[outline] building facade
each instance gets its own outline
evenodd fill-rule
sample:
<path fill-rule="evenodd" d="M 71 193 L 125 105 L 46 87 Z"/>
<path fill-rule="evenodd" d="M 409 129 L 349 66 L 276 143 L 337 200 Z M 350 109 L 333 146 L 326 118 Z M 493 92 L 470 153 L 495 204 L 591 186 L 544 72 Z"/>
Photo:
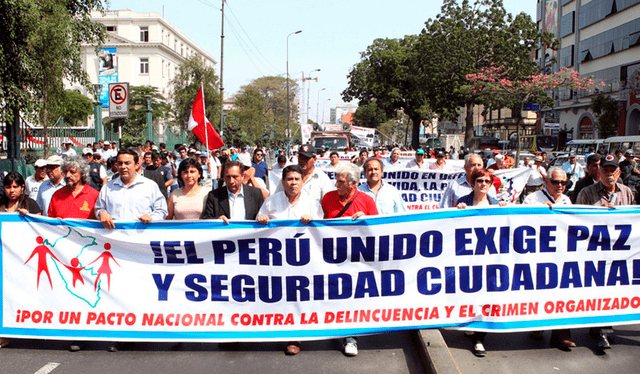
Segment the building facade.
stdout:
<path fill-rule="evenodd" d="M 578 72 L 581 77 L 592 76 L 596 83 L 604 82 L 605 86 L 594 90 L 580 91 L 561 89 L 556 92 L 554 110 L 547 113 L 547 122 L 559 122 L 561 130 L 566 130 L 568 138 L 579 139 L 600 138 L 596 118 L 589 107 L 595 94 L 603 92 L 618 102 L 620 117 L 616 135 L 640 135 L 640 0 L 537 0 L 537 20 L 539 29 L 553 33 L 560 42 L 560 49 L 554 52 L 542 46 L 536 50 L 536 59 L 543 66 L 554 56 L 558 62 L 552 69 L 556 71 L 563 67 L 568 67 Z"/>
<path fill-rule="evenodd" d="M 128 82 L 130 86 L 154 86 L 170 103 L 172 94 L 170 84 L 171 80 L 178 74 L 179 66 L 188 58 L 195 55 L 202 58 L 206 66 L 214 67 L 216 62 L 212 56 L 160 15 L 156 13 L 135 13 L 130 10 L 113 10 L 102 13 L 95 11 L 91 13 L 91 20 L 104 24 L 107 32 L 107 39 L 97 55 L 93 45 L 85 45 L 83 63 L 91 83 L 103 85 L 98 99 L 102 105 L 102 120 L 108 119 L 108 83 Z M 68 87 L 77 90 L 95 100 L 94 96 L 83 87 Z M 157 132 L 164 132 L 164 124 L 154 123 Z"/>

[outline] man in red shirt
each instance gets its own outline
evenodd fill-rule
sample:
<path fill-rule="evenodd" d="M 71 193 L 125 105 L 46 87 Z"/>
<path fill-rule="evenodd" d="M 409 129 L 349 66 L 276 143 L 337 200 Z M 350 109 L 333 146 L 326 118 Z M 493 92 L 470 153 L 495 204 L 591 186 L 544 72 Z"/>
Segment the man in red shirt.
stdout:
<path fill-rule="evenodd" d="M 350 217 L 354 220 L 363 216 L 378 215 L 377 207 L 374 200 L 370 196 L 363 192 L 359 191 L 357 187 L 360 180 L 361 168 L 354 164 L 350 163 L 342 163 L 335 169 L 336 183 L 335 183 L 337 190 L 327 192 L 323 198 L 321 203 L 325 218 Z M 348 356 L 356 356 L 358 352 L 356 339 L 353 337 L 349 337 L 344 340 L 344 353 Z"/>
<path fill-rule="evenodd" d="M 354 220 L 365 215 L 378 215 L 378 211 L 374 200 L 365 193 L 361 193 L 357 188 L 360 180 L 360 173 L 361 169 L 357 165 L 349 163 L 343 163 L 335 170 L 336 180 L 335 185 L 337 189 L 326 193 L 321 202 L 324 214 L 324 218 L 350 217 Z"/>
<path fill-rule="evenodd" d="M 66 158 L 61 169 L 65 180 L 66 186 L 60 189 L 53 194 L 48 212 L 48 217 L 64 218 L 96 219 L 94 208 L 99 192 L 87 184 L 89 177 L 89 166 L 85 160 L 77 156 Z"/>

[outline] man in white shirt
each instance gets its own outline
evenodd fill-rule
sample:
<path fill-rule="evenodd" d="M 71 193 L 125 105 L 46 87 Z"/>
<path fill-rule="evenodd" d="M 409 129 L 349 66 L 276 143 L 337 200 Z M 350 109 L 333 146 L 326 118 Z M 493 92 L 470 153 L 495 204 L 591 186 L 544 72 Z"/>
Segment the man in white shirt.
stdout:
<path fill-rule="evenodd" d="M 367 194 L 372 197 L 375 202 L 379 215 L 384 215 L 407 212 L 405 203 L 401 196 L 400 192 L 392 185 L 383 182 L 382 177 L 384 168 L 380 159 L 374 158 L 369 158 L 364 165 L 364 172 L 367 182 L 358 186 L 358 190 Z"/>
<path fill-rule="evenodd" d="M 307 193 L 302 190 L 303 182 L 302 183 L 303 169 L 298 165 L 289 165 L 284 168 L 282 174 L 282 184 L 284 190 L 276 193 L 268 197 L 263 204 L 258 213 L 257 221 L 263 224 L 268 224 L 269 219 L 300 219 L 302 223 L 307 223 L 314 219 L 323 219 L 323 211 L 320 202 L 311 198 Z"/>
<path fill-rule="evenodd" d="M 584 169 L 582 165 L 577 161 L 575 152 L 571 152 L 569 155 L 569 160 L 562 165 L 562 169 L 566 172 L 569 179 L 573 184 L 569 190 L 572 191 L 575 187 L 575 183 L 580 179 L 584 177 Z"/>
<path fill-rule="evenodd" d="M 43 182 L 40 186 L 36 201 L 43 211 L 43 215 L 47 215 L 52 196 L 59 189 L 60 189 L 66 185 L 64 181 L 64 176 L 61 170 L 61 166 L 63 163 L 62 157 L 58 155 L 53 155 L 46 159 L 46 172 L 49 179 Z"/>
<path fill-rule="evenodd" d="M 330 163 L 326 165 L 324 169 L 330 171 L 335 171 L 335 170 L 339 164 L 340 157 L 338 153 L 339 152 L 333 151 L 330 154 Z"/>
<path fill-rule="evenodd" d="M 524 200 L 522 205 L 538 205 L 543 204 L 547 205 L 551 208 L 555 205 L 559 204 L 562 205 L 570 205 L 572 200 L 564 193 L 567 181 L 567 174 L 561 167 L 553 167 L 549 170 L 544 189 L 529 194 Z"/>
<path fill-rule="evenodd" d="M 64 148 L 61 153 L 61 156 L 64 158 L 73 157 L 77 155 L 76 151 L 72 148 L 72 142 L 68 141 L 63 144 Z"/>
<path fill-rule="evenodd" d="M 420 148 L 416 150 L 415 154 L 415 158 L 407 163 L 406 168 L 427 170 L 429 168 L 428 163 L 424 161 L 425 152 L 424 150 Z"/>
<path fill-rule="evenodd" d="M 38 192 L 41 185 L 47 178 L 46 169 L 47 162 L 43 159 L 38 159 L 34 164 L 35 171 L 34 175 L 28 177 L 25 182 L 26 188 L 26 192 L 32 200 L 37 200 Z"/>
<path fill-rule="evenodd" d="M 390 158 L 384 160 L 384 167 L 388 169 L 388 170 L 395 169 L 403 168 L 404 164 L 403 163 L 399 161 L 400 153 L 400 149 L 396 147 L 392 149 Z"/>
<path fill-rule="evenodd" d="M 111 229 L 115 227 L 114 220 L 126 220 L 133 221 L 138 220 L 144 223 L 155 221 L 164 220 L 168 213 L 166 201 L 157 184 L 137 173 L 138 155 L 134 149 L 124 149 L 118 152 L 116 161 L 119 177 L 108 182 L 101 190 L 95 208 L 96 215 L 106 229 Z"/>
<path fill-rule="evenodd" d="M 303 189 L 314 199 L 321 202 L 326 193 L 335 189 L 335 186 L 325 172 L 315 166 L 316 160 L 316 155 L 309 144 L 306 144 L 300 147 L 298 157 L 298 165 L 303 169 Z M 283 191 L 283 187 L 281 183 L 275 192 Z"/>

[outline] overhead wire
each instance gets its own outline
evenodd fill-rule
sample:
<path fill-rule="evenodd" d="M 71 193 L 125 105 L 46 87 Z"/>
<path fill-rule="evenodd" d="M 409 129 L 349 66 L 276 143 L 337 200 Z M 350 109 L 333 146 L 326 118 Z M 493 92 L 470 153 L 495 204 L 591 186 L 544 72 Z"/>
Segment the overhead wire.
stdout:
<path fill-rule="evenodd" d="M 279 72 L 280 69 L 276 67 L 264 56 L 260 50 L 253 41 L 240 22 L 233 11 L 228 3 L 227 2 L 227 6 L 232 15 L 236 21 L 238 25 L 247 37 L 247 38 L 251 44 L 261 57 L 266 62 L 273 68 L 275 72 Z"/>
<path fill-rule="evenodd" d="M 239 34 L 237 32 L 234 27 L 231 23 L 226 24 L 229 26 L 232 32 L 238 41 L 240 46 L 244 52 L 247 56 L 252 65 L 257 69 L 260 74 L 264 76 L 265 75 L 263 71 L 257 66 L 253 59 L 247 51 L 244 45 L 242 44 L 246 44 Z M 228 20 L 226 16 L 224 18 Z"/>

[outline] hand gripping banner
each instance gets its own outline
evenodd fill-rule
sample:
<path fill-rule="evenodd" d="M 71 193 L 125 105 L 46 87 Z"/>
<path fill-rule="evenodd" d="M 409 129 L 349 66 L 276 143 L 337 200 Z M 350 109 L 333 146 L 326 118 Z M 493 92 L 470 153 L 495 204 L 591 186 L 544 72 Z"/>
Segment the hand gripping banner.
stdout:
<path fill-rule="evenodd" d="M 0 288 L 2 300 L 0 336 L 63 339 L 157 341 L 227 341 L 308 340 L 410 329 L 446 327 L 501 332 L 638 323 L 640 317 L 640 239 L 637 226 L 640 211 L 637 207 L 607 209 L 579 206 L 560 208 L 515 206 L 511 207 L 457 210 L 451 209 L 395 216 L 313 221 L 306 226 L 298 221 L 273 221 L 266 225 L 239 220 L 227 225 L 219 221 L 172 221 L 143 223 L 118 223 L 113 231 L 105 230 L 98 221 L 60 220 L 0 213 L 1 258 Z"/>

